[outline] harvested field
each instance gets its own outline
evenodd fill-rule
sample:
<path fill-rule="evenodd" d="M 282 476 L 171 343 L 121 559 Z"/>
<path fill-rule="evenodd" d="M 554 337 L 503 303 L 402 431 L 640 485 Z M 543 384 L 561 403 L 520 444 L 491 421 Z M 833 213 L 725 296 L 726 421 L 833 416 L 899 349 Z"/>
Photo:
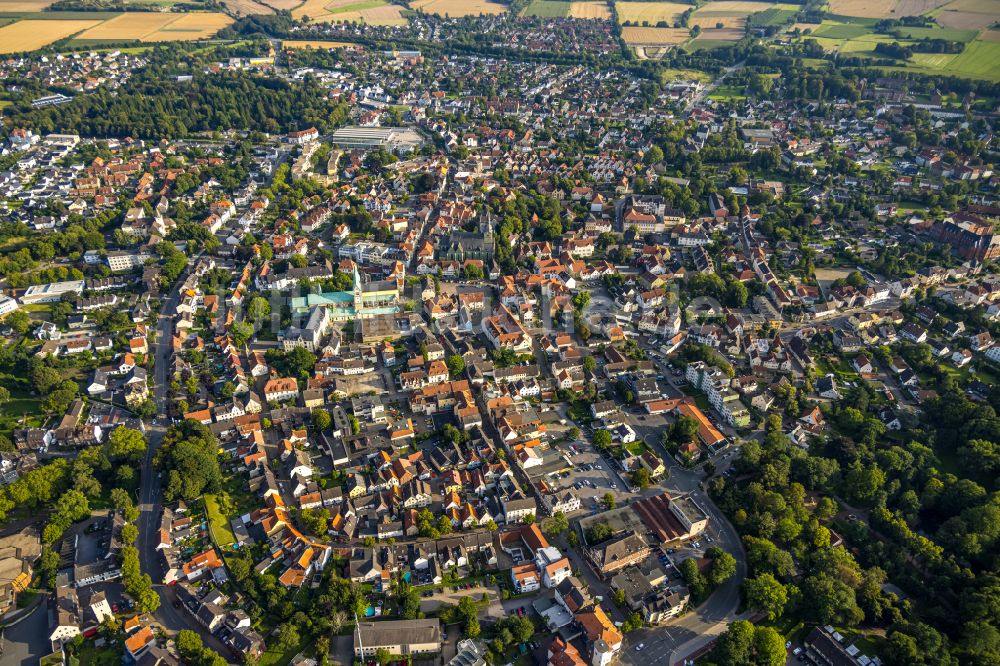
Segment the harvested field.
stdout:
<path fill-rule="evenodd" d="M 579 2 L 572 2 L 570 9 L 570 16 L 574 18 L 591 19 L 601 19 L 606 20 L 611 18 L 611 12 L 606 2 L 600 1 L 583 1 Z"/>
<path fill-rule="evenodd" d="M 292 11 L 293 17 L 298 19 L 308 16 L 311 22 L 335 22 L 344 21 L 369 23 L 375 25 L 405 25 L 406 21 L 401 14 L 402 6 L 388 4 L 383 0 L 307 0 Z"/>
<path fill-rule="evenodd" d="M 972 30 L 976 31 L 988 28 L 997 22 L 997 15 L 984 13 L 965 11 L 954 11 L 946 7 L 944 10 L 937 13 L 935 17 L 938 23 L 943 27 L 964 30 Z"/>
<path fill-rule="evenodd" d="M 995 16 L 1000 15 L 1000 0 L 953 0 L 945 5 L 945 9 L 955 11 L 964 11 L 978 13 L 991 14 Z"/>
<path fill-rule="evenodd" d="M 474 15 L 499 14 L 507 11 L 507 6 L 488 0 L 415 0 L 409 4 L 412 9 L 418 9 L 429 14 L 437 14 L 443 16 L 458 17 Z"/>
<path fill-rule="evenodd" d="M 980 37 L 983 41 L 990 42 L 1000 42 L 1000 30 L 986 30 L 981 33 Z"/>
<path fill-rule="evenodd" d="M 155 32 L 144 37 L 143 41 L 151 42 L 174 41 L 190 41 L 210 38 L 223 28 L 233 23 L 233 18 L 220 13 L 190 13 L 184 15 Z"/>
<path fill-rule="evenodd" d="M 79 39 L 112 40 L 139 40 L 161 29 L 177 19 L 180 15 L 167 13 L 134 12 L 123 14 L 103 22 L 80 35 Z"/>
<path fill-rule="evenodd" d="M 947 3 L 949 0 L 898 0 L 894 8 L 893 17 L 909 16 L 918 16 L 928 12 Z"/>
<path fill-rule="evenodd" d="M 683 43 L 690 37 L 689 29 L 634 27 L 622 27 L 622 38 L 630 45 L 659 46 L 675 45 Z"/>
<path fill-rule="evenodd" d="M 623 23 L 627 21 L 642 23 L 647 22 L 652 26 L 661 21 L 665 21 L 671 26 L 685 10 L 692 9 L 693 5 L 670 2 L 616 2 L 619 21 Z"/>
<path fill-rule="evenodd" d="M 302 4 L 302 0 L 263 0 L 265 4 L 277 10 L 286 10 L 290 11 Z"/>
<path fill-rule="evenodd" d="M 274 9 L 255 0 L 224 0 L 224 4 L 229 11 L 238 16 L 270 14 L 274 13 Z"/>
<path fill-rule="evenodd" d="M 694 41 L 694 46 L 699 46 L 699 43 L 708 41 L 719 42 L 730 42 L 737 41 L 743 37 L 745 33 L 743 29 L 739 28 L 727 28 L 717 29 L 713 28 L 711 29 L 703 29 L 699 35 Z"/>
<path fill-rule="evenodd" d="M 286 40 L 282 42 L 282 46 L 287 49 L 297 49 L 312 48 L 319 49 L 348 48 L 362 48 L 360 45 L 348 42 L 313 40 Z"/>
<path fill-rule="evenodd" d="M 0 12 L 6 13 L 15 12 L 40 12 L 52 5 L 54 0 L 0 0 Z"/>
<path fill-rule="evenodd" d="M 11 53 L 35 50 L 97 25 L 101 21 L 91 20 L 23 20 L 4 26 L 0 29 L 0 53 Z"/>
<path fill-rule="evenodd" d="M 883 18 L 890 17 L 892 8 L 895 6 L 897 0 L 830 0 L 829 4 L 830 8 L 830 12 L 836 15 L 847 16 L 877 18 Z"/>

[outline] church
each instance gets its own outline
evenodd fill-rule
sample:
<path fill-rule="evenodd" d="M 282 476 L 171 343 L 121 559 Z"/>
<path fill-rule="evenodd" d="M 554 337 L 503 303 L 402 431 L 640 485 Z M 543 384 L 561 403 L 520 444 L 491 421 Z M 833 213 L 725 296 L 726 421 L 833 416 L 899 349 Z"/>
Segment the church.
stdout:
<path fill-rule="evenodd" d="M 353 275 L 353 287 L 351 291 L 312 293 L 302 297 L 291 298 L 291 309 L 293 313 L 306 313 L 316 306 L 327 308 L 331 322 L 340 322 L 355 319 L 366 319 L 381 315 L 398 313 L 401 309 L 399 299 L 399 282 L 394 279 L 363 282 L 356 266 Z"/>

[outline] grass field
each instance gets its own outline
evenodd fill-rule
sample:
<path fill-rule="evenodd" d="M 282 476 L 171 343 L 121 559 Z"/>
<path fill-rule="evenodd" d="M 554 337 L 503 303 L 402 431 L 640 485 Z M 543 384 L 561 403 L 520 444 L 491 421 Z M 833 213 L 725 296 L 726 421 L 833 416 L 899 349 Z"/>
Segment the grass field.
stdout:
<path fill-rule="evenodd" d="M 877 19 L 886 18 L 899 18 L 903 16 L 916 16 L 924 14 L 944 4 L 949 0 L 829 0 L 829 9 L 832 14 L 853 17 L 864 17 Z"/>
<path fill-rule="evenodd" d="M 642 23 L 647 21 L 652 27 L 661 21 L 665 21 L 671 26 L 685 10 L 692 9 L 693 5 L 670 2 L 618 2 L 616 5 L 619 21 L 623 23 L 627 21 Z"/>
<path fill-rule="evenodd" d="M 0 28 L 0 53 L 12 53 L 35 50 L 70 36 L 98 25 L 101 21 L 93 20 L 22 20 L 7 25 Z"/>
<path fill-rule="evenodd" d="M 751 15 L 753 18 L 748 18 L 755 26 L 775 26 L 783 24 L 794 16 L 798 11 L 791 9 L 781 9 L 773 6 Z"/>
<path fill-rule="evenodd" d="M 204 497 L 206 513 L 209 520 L 210 528 L 216 541 L 220 547 L 225 548 L 235 543 L 236 539 L 229 525 L 229 521 L 221 512 L 215 495 L 206 494 Z"/>
<path fill-rule="evenodd" d="M 560 18 L 569 16 L 571 3 L 559 0 L 534 0 L 523 10 L 523 15 L 547 18 Z"/>
<path fill-rule="evenodd" d="M 631 27 L 622 27 L 622 37 L 628 45 L 651 45 L 656 46 L 683 44 L 690 36 L 689 29 L 679 28 Z"/>
<path fill-rule="evenodd" d="M 591 19 L 602 19 L 606 20 L 611 18 L 611 13 L 608 4 L 602 0 L 583 0 L 585 1 L 571 2 L 570 12 L 570 16 L 574 18 Z"/>
<path fill-rule="evenodd" d="M 507 11 L 508 6 L 487 0 L 413 0 L 410 4 L 411 9 L 418 9 L 426 13 L 452 17 L 472 16 L 490 14 L 500 14 Z"/>

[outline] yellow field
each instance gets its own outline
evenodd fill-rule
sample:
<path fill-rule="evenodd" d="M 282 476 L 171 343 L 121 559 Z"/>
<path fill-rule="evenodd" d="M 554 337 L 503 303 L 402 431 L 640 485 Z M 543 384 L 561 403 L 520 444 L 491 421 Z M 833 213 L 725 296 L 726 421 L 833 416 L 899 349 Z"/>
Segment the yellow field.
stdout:
<path fill-rule="evenodd" d="M 362 48 L 360 45 L 348 42 L 313 40 L 286 40 L 282 42 L 282 46 L 287 49 L 302 49 L 306 48 L 327 49 L 338 48 L 342 47 L 349 48 Z"/>
<path fill-rule="evenodd" d="M 695 47 L 698 41 L 737 41 L 743 37 L 745 33 L 742 28 L 727 28 L 719 29 L 711 28 L 709 29 L 703 29 L 695 41 Z"/>
<path fill-rule="evenodd" d="M 622 27 L 622 38 L 630 45 L 641 45 L 660 46 L 681 44 L 688 39 L 690 35 L 688 29 L 682 28 L 628 27 Z"/>
<path fill-rule="evenodd" d="M 190 41 L 210 38 L 222 29 L 232 24 L 234 19 L 220 13 L 190 13 L 184 15 L 155 32 L 143 38 L 143 41 L 151 42 L 174 41 Z"/>
<path fill-rule="evenodd" d="M 302 0 L 264 0 L 264 3 L 277 10 L 292 10 L 302 4 Z"/>
<path fill-rule="evenodd" d="M 54 0 L 0 0 L 0 12 L 35 12 L 42 11 L 53 4 Z"/>
<path fill-rule="evenodd" d="M 610 19 L 611 15 L 610 10 L 606 2 L 589 0 L 591 1 L 570 2 L 570 17 L 586 19 Z"/>
<path fill-rule="evenodd" d="M 79 39 L 110 40 L 138 40 L 151 42 L 193 40 L 210 37 L 233 22 L 231 18 L 221 13 L 192 13 L 184 14 L 170 13 L 132 12 L 107 20 L 81 34 Z"/>
<path fill-rule="evenodd" d="M 411 9 L 419 9 L 426 13 L 452 17 L 458 17 L 474 15 L 495 14 L 501 14 L 508 10 L 506 6 L 489 0 L 413 0 L 410 4 Z"/>
<path fill-rule="evenodd" d="M 23 20 L 0 27 L 0 53 L 11 53 L 34 50 L 97 25 L 101 21 L 95 20 Z"/>
<path fill-rule="evenodd" d="M 653 26 L 660 21 L 666 21 L 671 26 L 684 11 L 693 8 L 693 5 L 670 2 L 618 2 L 616 5 L 620 22 L 628 21 L 641 23 L 646 22 Z"/>
<path fill-rule="evenodd" d="M 752 14 L 772 8 L 783 9 L 796 9 L 795 5 L 748 1 L 746 0 L 721 0 L 717 2 L 709 2 L 693 12 L 687 24 L 691 27 L 698 25 L 703 29 L 716 28 L 717 24 L 721 23 L 723 28 L 733 28 L 742 30 L 745 26 L 747 17 Z"/>

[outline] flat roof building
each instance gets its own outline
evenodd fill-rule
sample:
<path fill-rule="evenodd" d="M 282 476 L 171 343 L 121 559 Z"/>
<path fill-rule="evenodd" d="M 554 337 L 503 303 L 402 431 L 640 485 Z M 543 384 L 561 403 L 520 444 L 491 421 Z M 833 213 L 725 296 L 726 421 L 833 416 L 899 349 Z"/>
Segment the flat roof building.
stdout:
<path fill-rule="evenodd" d="M 404 656 L 414 654 L 434 653 L 441 651 L 441 633 L 439 619 L 427 619 L 371 622 L 359 622 L 354 631 L 354 655 L 360 658 L 374 656 L 377 650 L 386 649 L 390 654 Z"/>
<path fill-rule="evenodd" d="M 331 143 L 345 149 L 373 149 L 381 147 L 394 152 L 403 152 L 420 146 L 424 141 L 414 129 L 399 127 L 370 127 L 350 126 L 338 129 L 331 135 Z"/>

